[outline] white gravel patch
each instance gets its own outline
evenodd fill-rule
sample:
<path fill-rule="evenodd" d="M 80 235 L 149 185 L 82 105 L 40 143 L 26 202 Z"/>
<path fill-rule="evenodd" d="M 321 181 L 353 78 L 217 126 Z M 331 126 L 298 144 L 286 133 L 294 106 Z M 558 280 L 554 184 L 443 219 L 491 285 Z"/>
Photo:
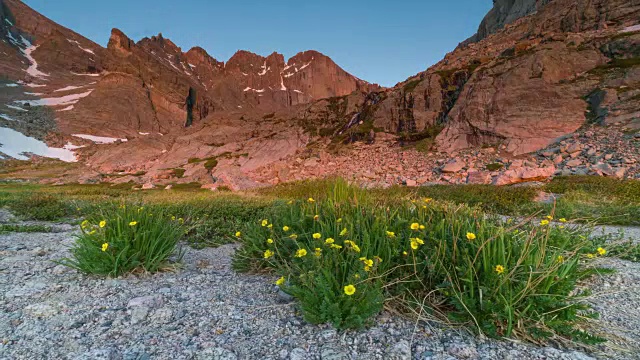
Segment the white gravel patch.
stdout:
<path fill-rule="evenodd" d="M 482 339 L 462 331 L 444 330 L 433 324 L 417 324 L 386 313 L 377 317 L 373 326 L 361 331 L 337 331 L 326 325 L 319 326 L 306 324 L 290 300 L 279 294 L 272 284 L 276 277 L 238 274 L 229 267 L 235 245 L 196 250 L 187 247 L 183 268 L 175 273 L 162 273 L 149 276 L 103 279 L 82 275 L 51 261 L 68 255 L 67 249 L 73 242 L 74 228 L 64 224 L 58 233 L 0 235 L 0 359 L 333 359 L 594 359 L 638 359 L 638 354 L 612 349 L 629 345 L 622 342 L 602 346 L 607 354 L 595 355 L 580 351 L 528 345 L 519 342 Z M 596 279 L 596 287 L 605 290 L 590 299 L 602 313 L 604 328 L 615 329 L 615 334 L 635 344 L 639 340 L 640 302 L 640 265 L 612 259 L 609 265 L 621 269 L 620 273 Z M 0 223 L 4 219 L 0 209 Z"/>

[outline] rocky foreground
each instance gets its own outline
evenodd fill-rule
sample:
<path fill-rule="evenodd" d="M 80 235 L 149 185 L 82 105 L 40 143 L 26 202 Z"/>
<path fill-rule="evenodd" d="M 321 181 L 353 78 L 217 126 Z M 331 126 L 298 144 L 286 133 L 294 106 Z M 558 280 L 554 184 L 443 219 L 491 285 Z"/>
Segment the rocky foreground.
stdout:
<path fill-rule="evenodd" d="M 619 270 L 617 274 L 598 277 L 592 283 L 595 295 L 589 300 L 603 317 L 597 327 L 614 339 L 598 349 L 572 350 L 533 346 L 514 341 L 500 341 L 477 338 L 461 330 L 446 330 L 434 323 L 416 323 L 385 313 L 376 318 L 374 326 L 362 331 L 338 332 L 330 327 L 307 324 L 296 311 L 294 303 L 274 288 L 272 276 L 237 274 L 229 267 L 235 245 L 196 250 L 187 247 L 183 268 L 174 273 L 163 273 L 150 276 L 104 279 L 81 275 L 52 261 L 68 255 L 75 229 L 67 224 L 54 224 L 57 232 L 33 234 L 0 234 L 0 359 L 366 359 L 640 359 L 640 264 L 605 257 L 602 264 Z M 0 221 L 10 221 L 10 215 L 1 213 Z"/>

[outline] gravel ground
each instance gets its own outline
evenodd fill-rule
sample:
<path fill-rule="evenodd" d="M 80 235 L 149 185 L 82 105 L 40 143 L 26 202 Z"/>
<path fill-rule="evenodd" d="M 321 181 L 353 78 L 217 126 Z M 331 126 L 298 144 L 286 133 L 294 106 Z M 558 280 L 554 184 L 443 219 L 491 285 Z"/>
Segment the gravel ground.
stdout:
<path fill-rule="evenodd" d="M 74 229 L 70 225 L 56 224 L 56 233 L 13 233 L 0 235 L 0 359 L 328 359 L 640 359 L 640 351 L 630 350 L 640 342 L 640 264 L 607 258 L 600 260 L 620 272 L 593 279 L 594 294 L 590 300 L 603 317 L 597 327 L 617 337 L 595 352 L 532 346 L 518 342 L 482 339 L 462 331 L 442 329 L 432 324 L 418 324 L 387 314 L 380 314 L 374 327 L 361 331 L 339 332 L 330 327 L 305 324 L 292 302 L 273 288 L 274 276 L 237 274 L 229 267 L 234 245 L 198 250 L 187 248 L 183 268 L 177 272 L 156 274 L 151 276 L 103 279 L 82 275 L 51 261 L 68 255 L 67 249 L 73 242 Z M 7 220 L 6 213 L 0 220 Z"/>

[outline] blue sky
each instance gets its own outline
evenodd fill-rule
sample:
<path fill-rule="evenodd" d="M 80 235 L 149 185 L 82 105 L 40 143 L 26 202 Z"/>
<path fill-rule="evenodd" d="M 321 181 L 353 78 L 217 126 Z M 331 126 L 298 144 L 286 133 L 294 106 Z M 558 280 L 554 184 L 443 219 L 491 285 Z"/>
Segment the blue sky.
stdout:
<path fill-rule="evenodd" d="M 162 32 L 164 37 L 172 40 L 185 51 L 194 46 L 200 46 L 220 61 L 227 61 L 239 48 L 266 56 L 276 50 L 288 58 L 303 50 L 317 50 L 329 56 L 347 71 L 365 80 L 387 86 L 391 86 L 423 70 L 440 60 L 460 42 L 474 34 L 481 20 L 492 5 L 492 0 L 404 0 L 400 1 L 378 0 L 327 0 L 319 1 L 297 0 L 248 1 L 193 0 L 187 1 L 163 0 L 111 0 L 107 2 L 88 0 L 23 0 L 30 6 L 55 21 L 104 46 L 108 43 L 111 27 L 119 28 L 135 41 Z"/>

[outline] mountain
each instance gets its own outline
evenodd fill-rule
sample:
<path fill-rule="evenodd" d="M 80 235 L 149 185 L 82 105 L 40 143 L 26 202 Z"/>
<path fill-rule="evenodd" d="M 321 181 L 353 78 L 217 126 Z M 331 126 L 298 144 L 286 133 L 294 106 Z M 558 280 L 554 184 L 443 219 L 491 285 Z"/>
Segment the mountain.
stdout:
<path fill-rule="evenodd" d="M 84 166 L 53 181 L 99 181 L 159 184 L 197 181 L 215 188 L 223 184 L 237 189 L 321 176 L 338 175 L 375 185 L 445 183 L 487 183 L 504 184 L 542 178 L 561 173 L 585 173 L 624 177 L 640 176 L 640 163 L 634 134 L 640 127 L 640 0 L 497 0 L 474 34 L 432 67 L 388 89 L 362 81 L 345 72 L 329 58 L 315 51 L 301 52 L 287 61 L 277 52 L 266 57 L 240 50 L 224 64 L 197 47 L 185 52 L 161 34 L 135 42 L 115 28 L 105 49 L 44 17 L 17 0 L 0 0 L 0 72 L 0 131 L 6 126 L 47 143 L 49 152 L 73 152 Z"/>
<path fill-rule="evenodd" d="M 55 112 L 55 121 L 61 134 L 86 133 L 99 136 L 123 137 L 155 132 L 165 133 L 185 125 L 187 118 L 187 97 L 193 104 L 193 120 L 197 122 L 216 112 L 242 111 L 270 112 L 327 97 L 345 95 L 357 90 L 368 91 L 378 88 L 347 73 L 328 57 L 316 51 L 301 52 L 286 62 L 281 54 L 274 53 L 266 58 L 246 51 L 238 51 L 226 64 L 211 57 L 204 49 L 196 47 L 185 52 L 161 34 L 134 42 L 118 29 L 113 29 L 106 49 L 42 16 L 18 0 L 2 0 L 0 32 L 2 38 L 1 51 L 5 56 L 0 62 L 1 73 L 10 81 L 20 81 L 23 96 L 17 88 L 14 95 L 1 100 L 33 105 L 46 104 Z"/>

